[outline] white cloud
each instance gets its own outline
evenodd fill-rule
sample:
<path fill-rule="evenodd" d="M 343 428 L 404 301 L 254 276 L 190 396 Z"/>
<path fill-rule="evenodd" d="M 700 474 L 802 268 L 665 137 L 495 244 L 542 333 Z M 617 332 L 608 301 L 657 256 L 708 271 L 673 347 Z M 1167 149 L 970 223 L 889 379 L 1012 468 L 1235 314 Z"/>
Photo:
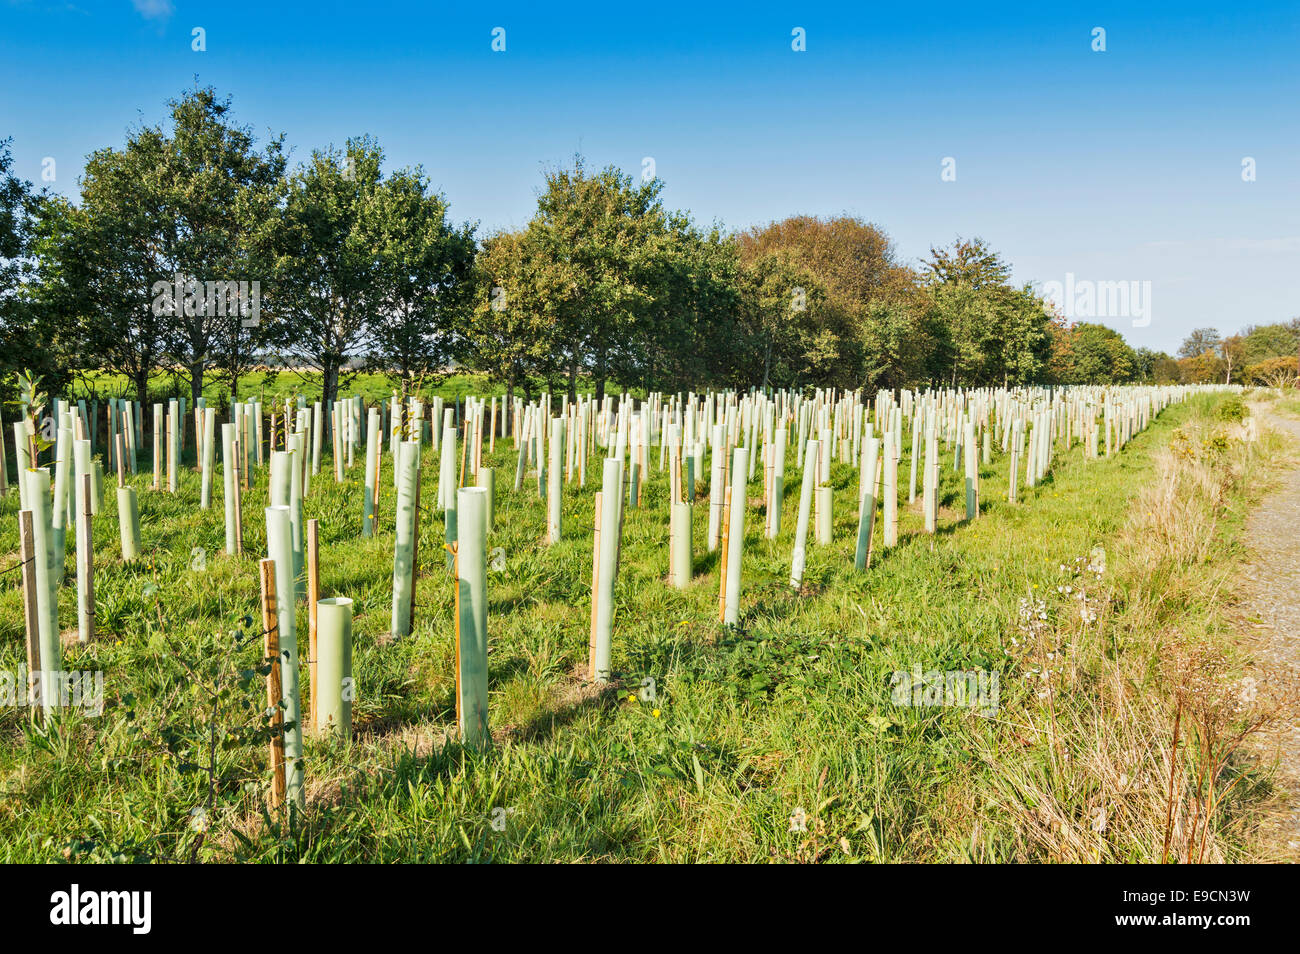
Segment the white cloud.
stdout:
<path fill-rule="evenodd" d="M 169 18 L 174 11 L 172 0 L 132 0 L 133 6 L 140 15 L 148 20 Z"/>

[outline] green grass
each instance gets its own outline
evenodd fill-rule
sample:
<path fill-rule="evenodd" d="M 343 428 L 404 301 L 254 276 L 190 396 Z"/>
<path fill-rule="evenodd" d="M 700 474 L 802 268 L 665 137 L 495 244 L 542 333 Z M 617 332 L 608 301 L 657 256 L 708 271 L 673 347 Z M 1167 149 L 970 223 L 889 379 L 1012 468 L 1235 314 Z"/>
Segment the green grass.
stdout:
<path fill-rule="evenodd" d="M 667 585 L 667 480 L 652 462 L 642 508 L 627 510 L 614 627 L 615 684 L 603 690 L 584 683 L 589 627 L 593 481 L 565 486 L 563 540 L 547 547 L 545 510 L 532 475 L 513 492 L 514 454 L 507 440 L 488 461 L 498 469 L 497 524 L 488 544 L 504 551 L 505 570 L 489 574 L 492 748 L 467 752 L 454 741 L 452 583 L 443 565 L 441 517 L 427 510 L 421 526 L 418 600 L 412 637 L 390 643 L 392 470 L 384 457 L 380 535 L 360 539 L 362 457 L 339 486 L 325 462 L 303 507 L 321 522 L 322 594 L 354 598 L 355 739 L 348 745 L 307 738 L 308 811 L 288 824 L 264 816 L 266 746 L 235 737 L 220 751 L 214 816 L 201 845 L 190 812 L 207 800 L 208 776 L 186 765 L 207 761 L 208 703 L 182 665 L 249 670 L 258 664 L 257 638 L 236 649 L 230 635 L 258 613 L 256 557 L 264 554 L 265 468 L 245 500 L 245 560 L 225 557 L 219 477 L 212 511 L 197 509 L 199 476 L 186 467 L 177 496 L 150 491 L 139 475 L 145 560 L 120 564 L 115 513 L 96 519 L 98 639 L 65 649 L 64 669 L 104 671 L 108 706 L 100 719 L 69 713 L 43 734 L 22 709 L 0 709 L 0 861 L 87 859 L 270 861 L 941 861 L 1054 860 L 1048 841 L 1026 832 L 1023 811 L 1028 774 L 1066 780 L 1041 725 L 1057 718 L 1112 654 L 1151 654 L 1150 642 L 1123 643 L 1124 594 L 1099 596 L 1111 628 L 1080 627 L 1075 601 L 1055 589 L 1078 580 L 1074 561 L 1101 545 L 1114 554 L 1136 496 L 1155 479 L 1154 455 L 1182 424 L 1213 419 L 1218 398 L 1204 395 L 1169 409 L 1114 457 L 1085 463 L 1080 447 L 1059 455 L 1049 479 L 1006 504 L 1007 458 L 982 470 L 982 516 L 964 522 L 964 489 L 946 457 L 938 534 L 924 534 L 919 507 L 900 506 L 900 545 L 875 554 L 868 572 L 853 571 L 856 472 L 834 463 L 835 543 L 809 549 L 803 594 L 787 587 L 800 476 L 791 453 L 781 536 L 765 541 L 761 506 L 747 512 L 740 625 L 731 631 L 718 625 L 718 554 L 705 554 L 706 502 L 696 506 L 695 583 L 680 593 Z M 890 702 L 891 675 L 918 666 L 923 670 L 988 670 L 1000 676 L 1000 712 L 992 719 L 963 708 L 899 708 Z M 1094 654 L 1059 699 L 1039 699 L 1022 646 L 1020 600 L 1041 597 L 1060 641 L 1086 637 Z M 16 670 L 25 657 L 17 574 L 9 572 L 0 592 L 0 670 Z M 1133 842 L 1117 824 L 1098 838 L 1100 860 L 1151 860 L 1160 846 Z M 16 493 L 0 501 L 0 571 L 17 564 Z M 261 679 L 234 681 L 220 705 L 242 718 L 265 702 Z M 1070 782 L 1054 795 L 1071 813 L 1087 811 L 1087 784 Z M 1161 618 L 1213 628 L 1194 599 Z M 426 448 L 423 500 L 434 500 L 438 463 Z M 76 624 L 71 556 L 60 620 Z M 194 547 L 206 549 L 206 570 L 191 569 Z M 636 694 L 647 678 L 655 681 L 653 702 Z M 305 645 L 306 610 L 299 608 L 299 634 Z"/>

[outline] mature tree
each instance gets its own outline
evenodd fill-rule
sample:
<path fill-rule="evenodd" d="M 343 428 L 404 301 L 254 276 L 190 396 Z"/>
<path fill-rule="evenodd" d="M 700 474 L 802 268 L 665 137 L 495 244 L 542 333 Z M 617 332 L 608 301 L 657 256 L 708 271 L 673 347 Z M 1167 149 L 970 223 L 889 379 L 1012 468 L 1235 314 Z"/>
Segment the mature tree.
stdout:
<path fill-rule="evenodd" d="M 1175 384 L 1180 382 L 1182 378 L 1180 362 L 1165 353 L 1161 352 L 1156 355 L 1152 365 L 1152 381 L 1157 384 Z"/>
<path fill-rule="evenodd" d="M 1294 319 L 1289 322 L 1257 326 L 1249 326 L 1241 332 L 1243 352 L 1241 356 L 1243 364 L 1253 365 L 1275 357 L 1297 354 L 1300 350 L 1300 319 Z"/>
<path fill-rule="evenodd" d="M 1044 376 L 1050 356 L 1048 329 L 1051 319 L 1046 302 L 1033 292 L 1032 287 L 1026 286 L 1018 290 L 1008 289 L 995 297 L 994 324 L 986 350 L 988 357 L 985 367 L 987 380 L 1006 386 L 1030 384 L 1041 380 Z"/>
<path fill-rule="evenodd" d="M 29 257 L 34 197 L 31 183 L 13 176 L 12 165 L 11 140 L 0 140 L 0 310 L 0 317 L 5 316 L 18 297 L 22 286 L 30 274 L 32 264 Z"/>
<path fill-rule="evenodd" d="M 1168 356 L 1145 347 L 1141 347 L 1134 350 L 1135 368 L 1135 380 L 1140 383 L 1152 383 L 1154 379 L 1156 363 L 1160 358 L 1167 358 Z"/>
<path fill-rule="evenodd" d="M 931 257 L 924 266 L 935 324 L 943 331 L 936 351 L 946 367 L 945 376 L 950 385 L 1029 383 L 1043 376 L 1052 352 L 1048 329 L 1051 318 L 1045 303 L 1028 288 L 1016 289 L 1009 284 L 1010 267 L 979 238 L 968 241 L 958 239 L 951 247 L 931 249 Z"/>
<path fill-rule="evenodd" d="M 9 139 L 0 142 L 0 401 L 10 401 L 17 395 L 17 374 L 27 371 L 39 376 L 46 390 L 59 391 L 68 379 L 67 338 L 64 321 L 69 311 L 55 307 L 51 295 L 45 293 L 36 266 L 35 256 L 40 242 L 39 222 L 48 198 L 34 192 L 31 183 L 13 175 Z"/>
<path fill-rule="evenodd" d="M 1241 377 L 1243 381 L 1253 384 L 1279 388 L 1286 387 L 1295 388 L 1300 381 L 1300 359 L 1295 355 L 1282 355 L 1263 360 L 1246 368 Z"/>
<path fill-rule="evenodd" d="M 1072 379 L 1073 369 L 1073 343 L 1075 335 L 1075 326 L 1049 301 L 1046 305 L 1049 316 L 1047 330 L 1049 342 L 1046 367 L 1043 372 L 1044 383 L 1061 384 L 1067 383 Z"/>
<path fill-rule="evenodd" d="M 449 221 L 447 199 L 429 189 L 429 181 L 419 168 L 395 172 L 378 185 L 371 200 L 362 206 L 362 231 L 375 254 L 379 266 L 376 276 L 382 295 L 378 310 L 371 320 L 372 363 L 408 391 L 417 377 L 435 383 L 456 356 L 457 342 L 463 338 L 470 313 L 475 247 L 472 224 L 457 226 Z"/>
<path fill-rule="evenodd" d="M 763 387 L 795 387 L 816 384 L 848 385 L 847 379 L 838 379 L 841 337 L 836 333 L 837 315 L 825 290 L 815 275 L 792 260 L 788 253 L 776 252 L 749 258 L 741 274 L 741 306 L 733 360 L 732 386 L 742 387 L 757 382 Z"/>
<path fill-rule="evenodd" d="M 869 389 L 910 387 L 930 379 L 935 372 L 934 359 L 946 337 L 943 330 L 934 320 L 935 312 L 924 296 L 901 296 L 879 300 L 869 306 L 860 326 L 860 336 L 862 383 Z"/>
<path fill-rule="evenodd" d="M 1178 351 L 1178 357 L 1184 359 L 1197 358 L 1207 352 L 1216 351 L 1220 344 L 1221 337 L 1217 329 L 1207 327 L 1193 330 L 1184 340 Z"/>
<path fill-rule="evenodd" d="M 548 311 L 545 268 L 528 241 L 527 232 L 495 233 L 484 241 L 475 263 L 476 287 L 474 306 L 468 330 L 469 359 L 473 366 L 487 373 L 493 382 L 506 384 L 507 403 L 512 403 L 516 387 L 522 387 L 531 401 L 533 375 L 551 369 L 556 349 L 557 327 Z"/>
<path fill-rule="evenodd" d="M 662 182 L 656 179 L 637 183 L 612 166 L 592 175 L 588 173 L 580 156 L 571 167 L 548 171 L 536 214 L 527 227 L 527 239 L 542 286 L 548 290 L 548 310 L 555 320 L 564 351 L 560 356 L 571 376 L 584 367 L 594 378 L 597 400 L 602 399 L 607 381 L 618 372 L 631 373 L 638 362 L 629 347 L 653 300 L 651 286 L 656 254 L 652 239 L 666 229 L 665 214 L 660 201 Z"/>
<path fill-rule="evenodd" d="M 885 343 L 898 337 L 900 319 L 915 323 L 922 308 L 916 294 L 916 275 L 897 261 L 892 242 L 882 228 L 847 215 L 824 219 L 800 214 L 741 233 L 738 238 L 744 257 L 750 262 L 763 255 L 780 254 L 789 262 L 815 276 L 825 292 L 828 307 L 819 333 L 827 344 L 833 338 L 838 361 L 828 372 L 835 382 L 856 386 L 864 370 L 881 379 L 901 379 L 906 373 L 901 366 L 881 364 L 886 355 L 894 353 Z M 868 322 L 886 320 L 886 327 L 868 328 Z"/>
<path fill-rule="evenodd" d="M 69 277 L 79 269 L 96 294 L 89 328 L 95 351 L 108 350 L 108 363 L 132 375 L 140 400 L 144 399 L 148 374 L 159 358 L 156 348 L 186 370 L 194 399 L 201 394 L 206 373 L 223 362 L 234 378 L 249 355 L 249 300 L 238 297 L 239 281 L 251 292 L 249 241 L 272 215 L 283 168 L 282 138 L 271 139 L 264 153 L 255 152 L 252 133 L 231 123 L 229 99 L 219 99 L 213 89 L 203 87 L 170 102 L 171 129 L 148 125 L 130 133 L 123 149 L 102 148 L 89 156 L 83 180 L 81 207 L 75 214 L 61 209 L 62 222 L 50 227 L 51 242 L 68 241 L 66 255 L 53 243 L 47 249 L 55 259 L 66 258 Z M 156 320 L 140 316 L 141 307 L 150 307 Z"/>
<path fill-rule="evenodd" d="M 880 226 L 846 215 L 826 219 L 804 215 L 798 215 L 741 233 L 737 239 L 748 257 L 775 252 L 784 253 L 790 261 L 816 274 L 826 291 L 828 301 L 846 314 L 860 315 L 872 306 L 910 293 L 916 277 L 911 270 L 898 262 L 892 241 Z"/>
<path fill-rule="evenodd" d="M 1215 383 L 1223 379 L 1225 375 L 1225 363 L 1216 351 L 1208 349 L 1200 354 L 1179 359 L 1180 379 L 1183 383 L 1198 384 Z"/>
<path fill-rule="evenodd" d="M 164 360 L 166 325 L 172 320 L 154 312 L 150 290 L 161 271 L 154 247 L 147 242 L 134 240 L 156 226 L 151 208 L 116 202 L 111 197 L 128 187 L 129 172 L 121 154 L 109 151 L 92 157 L 83 186 L 83 202 L 79 208 L 63 198 L 52 198 L 43 205 L 36 227 L 35 251 L 40 263 L 40 293 L 43 309 L 74 329 L 78 370 L 105 370 L 126 376 L 141 404 L 149 400 L 149 380 Z"/>
<path fill-rule="evenodd" d="M 1118 332 L 1106 326 L 1093 323 L 1081 323 L 1074 326 L 1072 344 L 1072 374 L 1066 383 L 1081 384 L 1115 384 L 1128 383 L 1136 378 L 1138 371 L 1138 358 Z"/>
<path fill-rule="evenodd" d="M 211 88 L 196 91 L 172 103 L 174 127 L 171 137 L 164 142 L 164 166 L 151 172 L 162 179 L 161 199 L 172 226 L 164 245 L 177 271 L 203 282 L 203 298 L 192 316 L 183 304 L 168 340 L 170 354 L 189 369 L 193 397 L 201 394 L 205 368 L 211 363 L 223 372 L 232 394 L 237 395 L 239 378 L 255 360 L 261 315 L 253 316 L 253 303 L 234 290 L 261 286 L 260 263 L 251 254 L 261 232 L 273 228 L 286 164 L 282 135 L 271 139 L 263 153 L 255 152 L 251 129 L 231 123 L 229 98 L 219 101 Z"/>
<path fill-rule="evenodd" d="M 684 390 L 717 382 L 727 375 L 735 345 L 735 321 L 740 302 L 738 250 L 734 241 L 716 226 L 708 230 L 695 227 L 683 213 L 667 215 L 664 229 L 647 236 L 647 267 L 642 271 L 649 297 L 615 362 L 616 376 L 625 383 L 636 383 L 648 390 Z"/>
<path fill-rule="evenodd" d="M 930 284 L 964 284 L 976 290 L 992 290 L 1009 286 L 1011 267 L 982 239 L 977 237 L 970 240 L 956 239 L 952 245 L 940 248 L 932 247 L 930 251 L 930 259 L 924 263 L 924 270 Z"/>
<path fill-rule="evenodd" d="M 371 137 L 349 139 L 343 150 L 328 149 L 314 151 L 309 161 L 291 175 L 279 226 L 274 235 L 274 291 L 269 322 L 263 309 L 267 336 L 283 361 L 298 372 L 313 371 L 322 374 L 324 399 L 333 401 L 357 371 L 357 363 L 370 351 L 369 321 L 385 307 L 383 269 L 366 229 L 376 216 L 368 207 L 376 202 L 381 180 L 382 151 Z"/>
<path fill-rule="evenodd" d="M 1232 383 L 1234 373 L 1240 375 L 1246 364 L 1245 343 L 1242 335 L 1233 335 L 1225 338 L 1219 343 L 1218 353 L 1223 362 L 1224 370 L 1224 383 Z"/>

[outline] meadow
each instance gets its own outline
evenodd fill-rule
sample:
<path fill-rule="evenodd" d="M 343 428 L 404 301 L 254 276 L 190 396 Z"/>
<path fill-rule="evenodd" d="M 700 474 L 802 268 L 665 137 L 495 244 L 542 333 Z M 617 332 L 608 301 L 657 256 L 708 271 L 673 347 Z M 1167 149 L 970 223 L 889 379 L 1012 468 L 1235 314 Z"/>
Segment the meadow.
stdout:
<path fill-rule="evenodd" d="M 980 466 L 980 516 L 967 521 L 963 475 L 942 465 L 936 533 L 925 533 L 920 504 L 900 503 L 897 547 L 876 547 L 866 571 L 854 570 L 856 468 L 833 462 L 833 542 L 809 546 L 802 588 L 788 585 L 799 494 L 787 492 L 779 536 L 765 538 L 761 506 L 750 505 L 745 525 L 743 589 L 737 625 L 719 623 L 719 553 L 704 548 L 703 507 L 696 507 L 693 582 L 682 591 L 668 583 L 668 473 L 650 464 L 640 507 L 626 508 L 614 606 L 612 679 L 588 679 L 594 480 L 563 485 L 564 534 L 548 545 L 546 502 L 532 471 L 514 491 L 515 446 L 503 437 L 483 461 L 497 472 L 488 611 L 491 745 L 462 746 L 456 731 L 455 580 L 445 565 L 441 517 L 431 504 L 438 455 L 425 446 L 416 597 L 410 636 L 391 637 L 393 542 L 392 458 L 383 457 L 377 534 L 361 537 L 361 466 L 336 483 L 330 463 L 312 478 L 303 513 L 319 520 L 321 594 L 354 599 L 352 666 L 357 688 L 351 740 L 306 735 L 306 809 L 269 811 L 258 577 L 269 475 L 259 467 L 245 496 L 244 558 L 225 555 L 222 505 L 201 511 L 192 432 L 176 495 L 152 490 L 147 465 L 130 478 L 141 506 L 143 557 L 123 564 L 114 515 L 94 521 L 96 638 L 77 643 L 75 587 L 60 592 L 65 669 L 104 673 L 103 715 L 64 709 L 44 724 L 23 706 L 0 707 L 0 861 L 300 862 L 572 861 L 925 862 L 1238 860 L 1249 856 L 1256 806 L 1268 793 L 1267 773 L 1228 754 L 1205 781 L 1241 711 L 1197 711 L 1214 731 L 1174 746 L 1188 671 L 1209 675 L 1211 693 L 1232 693 L 1243 671 L 1225 619 L 1241 514 L 1285 456 L 1281 439 L 1266 429 L 1250 441 L 1228 393 L 1197 393 L 1163 411 L 1120 451 L 1088 460 L 1081 445 L 1058 445 L 1048 477 L 1007 503 L 1010 454 Z M 23 609 L 18 577 L 17 494 L 0 500 L 0 671 L 23 665 Z M 934 671 L 996 674 L 995 706 L 896 704 L 897 674 Z M 790 456 L 785 486 L 798 489 L 801 473 Z"/>

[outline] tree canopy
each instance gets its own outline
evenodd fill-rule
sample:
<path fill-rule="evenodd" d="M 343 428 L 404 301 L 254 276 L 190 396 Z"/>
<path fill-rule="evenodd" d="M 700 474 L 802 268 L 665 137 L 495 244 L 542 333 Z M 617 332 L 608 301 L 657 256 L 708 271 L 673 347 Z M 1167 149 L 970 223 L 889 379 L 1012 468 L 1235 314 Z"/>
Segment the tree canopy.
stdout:
<path fill-rule="evenodd" d="M 957 238 L 914 265 L 901 261 L 885 228 L 855 216 L 795 216 L 734 232 L 664 206 L 662 180 L 589 167 L 580 156 L 544 172 L 533 216 L 518 229 L 479 235 L 477 224 L 454 219 L 448 201 L 419 166 L 387 170 L 381 144 L 365 134 L 315 150 L 291 169 L 282 134 L 258 142 L 213 88 L 194 88 L 168 103 L 168 123 L 130 129 L 123 144 L 90 154 L 77 201 L 42 193 L 12 175 L 8 143 L 0 143 L 0 386 L 23 364 L 55 378 L 91 368 L 123 373 L 141 401 L 160 372 L 187 377 L 195 397 L 213 373 L 235 390 L 252 366 L 322 375 L 326 399 L 335 398 L 361 369 L 380 371 L 406 392 L 461 366 L 482 371 L 508 388 L 574 390 L 583 379 L 601 395 L 610 387 L 668 391 L 717 386 L 881 388 L 1218 380 L 1260 382 L 1288 373 L 1300 349 L 1300 321 L 1249 327 L 1224 339 L 1214 327 L 1194 330 L 1175 357 L 1129 346 L 1118 332 L 1097 323 L 1068 323 L 1031 287 L 1013 285 L 1011 264 L 982 238 Z"/>

